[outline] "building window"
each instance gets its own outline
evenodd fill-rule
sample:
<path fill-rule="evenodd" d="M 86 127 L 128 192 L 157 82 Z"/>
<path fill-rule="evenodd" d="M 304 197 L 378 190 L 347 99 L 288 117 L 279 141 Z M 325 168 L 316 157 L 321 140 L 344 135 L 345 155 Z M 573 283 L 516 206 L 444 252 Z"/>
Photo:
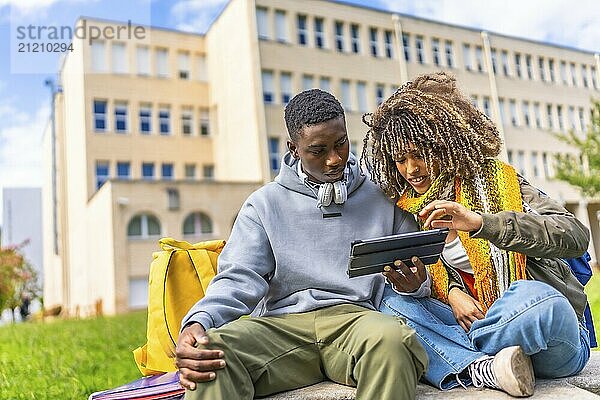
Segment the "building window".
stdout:
<path fill-rule="evenodd" d="M 147 309 L 148 303 L 148 288 L 149 280 L 147 276 L 143 278 L 129 278 L 128 287 L 128 305 L 129 309 Z"/>
<path fill-rule="evenodd" d="M 96 161 L 96 189 L 99 189 L 103 184 L 105 182 L 109 179 L 109 162 L 107 161 Z"/>
<path fill-rule="evenodd" d="M 131 178 L 130 169 L 130 162 L 117 162 L 117 178 L 126 180 Z"/>
<path fill-rule="evenodd" d="M 139 113 L 140 131 L 143 134 L 150 134 L 151 132 L 151 105 L 142 105 L 141 104 Z"/>
<path fill-rule="evenodd" d="M 564 85 L 566 85 L 568 84 L 567 73 L 566 61 L 561 61 L 560 64 L 560 72 L 561 80 Z"/>
<path fill-rule="evenodd" d="M 465 43 L 463 43 L 463 58 L 464 66 L 467 71 L 471 71 L 472 70 L 471 57 L 471 49 L 469 44 Z"/>
<path fill-rule="evenodd" d="M 321 77 L 320 80 L 319 85 L 320 89 L 327 92 L 331 92 L 331 87 L 330 78 L 326 77 Z"/>
<path fill-rule="evenodd" d="M 504 76 L 510 76 L 510 70 L 509 63 L 508 52 L 504 50 L 501 52 L 501 56 L 503 72 Z"/>
<path fill-rule="evenodd" d="M 340 21 L 335 21 L 335 34 L 336 48 L 339 52 L 343 52 L 344 50 L 344 23 Z"/>
<path fill-rule="evenodd" d="M 478 100 L 478 96 L 476 95 L 471 95 L 471 102 L 474 108 L 479 108 Z"/>
<path fill-rule="evenodd" d="M 323 18 L 316 18 L 314 19 L 315 39 L 315 46 L 318 48 L 324 48 L 325 46 L 324 39 L 323 22 Z"/>
<path fill-rule="evenodd" d="M 128 238 L 133 239 L 146 239 L 161 236 L 161 229 L 159 220 L 154 216 L 150 214 L 144 213 L 133 217 L 128 224 L 127 233 Z"/>
<path fill-rule="evenodd" d="M 423 39 L 423 36 L 416 36 L 415 39 L 416 52 L 417 60 L 420 64 L 424 64 L 425 63 Z"/>
<path fill-rule="evenodd" d="M 393 58 L 393 48 L 392 35 L 392 31 L 386 31 L 388 30 L 384 31 L 384 37 L 385 53 L 387 58 Z"/>
<path fill-rule="evenodd" d="M 505 102 L 504 98 L 499 98 L 499 109 L 501 122 L 503 125 L 506 124 L 506 117 L 505 106 Z"/>
<path fill-rule="evenodd" d="M 514 127 L 518 126 L 517 112 L 516 109 L 516 102 L 514 99 L 510 99 L 512 100 L 509 100 L 509 109 L 511 121 L 511 125 Z"/>
<path fill-rule="evenodd" d="M 511 150 L 507 150 L 507 155 L 508 163 L 511 165 L 513 165 L 514 158 L 513 155 L 513 151 Z"/>
<path fill-rule="evenodd" d="M 268 12 L 266 8 L 261 7 L 257 7 L 256 10 L 257 28 L 258 38 L 261 39 L 268 40 L 270 35 L 269 34 Z"/>
<path fill-rule="evenodd" d="M 550 165 L 548 157 L 548 153 L 544 152 L 542 154 L 542 160 L 544 176 L 547 178 L 553 177 L 552 176 L 552 174 L 550 170 Z"/>
<path fill-rule="evenodd" d="M 594 89 L 598 89 L 598 84 L 596 72 L 596 68 L 592 66 L 591 69 L 591 71 L 592 85 Z"/>
<path fill-rule="evenodd" d="M 276 40 L 282 43 L 286 43 L 288 40 L 287 23 L 286 12 L 281 10 L 275 10 L 275 26 Z"/>
<path fill-rule="evenodd" d="M 582 82 L 584 87 L 587 88 L 589 87 L 588 83 L 587 70 L 587 66 L 582 64 L 581 66 L 581 70 Z"/>
<path fill-rule="evenodd" d="M 279 149 L 280 145 L 280 139 L 275 137 L 271 137 L 268 139 L 269 151 L 269 159 L 271 171 L 273 173 L 277 173 L 280 168 L 280 153 Z"/>
<path fill-rule="evenodd" d="M 358 104 L 358 111 L 363 113 L 367 112 L 366 90 L 366 83 L 364 82 L 357 82 L 356 88 Z"/>
<path fill-rule="evenodd" d="M 161 166 L 161 174 L 162 180 L 173 180 L 174 176 L 174 168 L 172 163 L 163 163 Z"/>
<path fill-rule="evenodd" d="M 206 180 L 213 180 L 214 178 L 214 165 L 210 164 L 206 164 L 208 165 L 203 165 L 203 178 Z"/>
<path fill-rule="evenodd" d="M 190 235 L 213 234 L 213 225 L 211 219 L 205 214 L 201 212 L 195 212 L 188 215 L 185 219 L 183 225 L 183 235 Z"/>
<path fill-rule="evenodd" d="M 494 75 L 498 74 L 497 73 L 497 50 L 494 48 L 492 48 L 491 51 L 491 56 L 492 70 Z"/>
<path fill-rule="evenodd" d="M 532 59 L 531 55 L 527 54 L 525 57 L 526 66 L 527 70 L 527 76 L 529 80 L 533 80 L 533 72 Z"/>
<path fill-rule="evenodd" d="M 264 103 L 270 104 L 274 102 L 274 98 L 273 72 L 269 71 L 262 71 L 263 99 Z"/>
<path fill-rule="evenodd" d="M 159 130 L 161 135 L 170 135 L 170 110 L 167 108 L 160 108 L 159 111 Z"/>
<path fill-rule="evenodd" d="M 488 96 L 484 96 L 483 99 L 483 109 L 485 114 L 490 118 L 492 117 L 490 103 L 490 99 Z"/>
<path fill-rule="evenodd" d="M 557 109 L 558 125 L 560 131 L 564 131 L 564 123 L 563 118 L 562 107 L 561 105 L 557 105 L 556 108 Z"/>
<path fill-rule="evenodd" d="M 522 104 L 522 112 L 524 120 L 525 125 L 528 127 L 532 126 L 531 125 L 530 116 L 529 106 L 529 102 L 525 101 L 523 101 Z"/>
<path fill-rule="evenodd" d="M 164 78 L 168 77 L 169 73 L 168 62 L 168 49 L 156 49 L 156 73 L 158 77 Z"/>
<path fill-rule="evenodd" d="M 203 136 L 209 136 L 210 134 L 210 121 L 209 114 L 208 110 L 200 110 L 200 135 Z"/>
<path fill-rule="evenodd" d="M 297 18 L 297 26 L 298 44 L 303 46 L 307 45 L 307 16 L 305 15 L 298 15 Z"/>
<path fill-rule="evenodd" d="M 190 78 L 190 57 L 189 52 L 181 52 L 178 54 L 179 74 L 179 78 L 183 80 L 189 80 Z"/>
<path fill-rule="evenodd" d="M 541 119 L 540 104 L 536 102 L 536 103 L 533 104 L 534 111 L 535 125 L 537 129 L 541 128 Z"/>
<path fill-rule="evenodd" d="M 521 54 L 517 53 L 515 53 L 515 68 L 516 76 L 520 78 L 524 77 L 523 76 L 522 72 L 521 59 Z"/>
<path fill-rule="evenodd" d="M 556 81 L 554 67 L 554 61 L 553 59 L 549 59 L 548 61 L 548 65 L 550 81 L 553 83 Z"/>
<path fill-rule="evenodd" d="M 539 175 L 538 158 L 538 153 L 534 151 L 534 152 L 531 153 L 531 163 L 533 175 L 535 178 L 539 178 L 540 174 Z"/>
<path fill-rule="evenodd" d="M 375 92 L 376 102 L 377 105 L 381 104 L 384 100 L 384 85 L 382 84 L 378 84 L 377 83 Z"/>
<path fill-rule="evenodd" d="M 525 155 L 524 151 L 518 151 L 517 154 L 517 171 L 521 176 L 525 176 Z"/>
<path fill-rule="evenodd" d="M 450 41 L 445 41 L 445 49 L 446 61 L 446 65 L 449 69 L 454 67 L 453 54 L 453 49 L 452 42 Z"/>
<path fill-rule="evenodd" d="M 283 105 L 287 105 L 290 100 L 292 96 L 292 82 L 291 73 L 287 72 L 282 72 L 280 75 L 280 83 L 281 97 L 281 101 Z"/>
<path fill-rule="evenodd" d="M 351 38 L 351 44 L 352 52 L 355 53 L 359 53 L 360 51 L 359 30 L 359 26 L 356 24 L 351 24 L 350 26 Z"/>
<path fill-rule="evenodd" d="M 569 126 L 572 131 L 575 131 L 576 129 L 575 114 L 575 109 L 573 106 L 569 106 L 568 110 Z"/>
<path fill-rule="evenodd" d="M 369 31 L 370 33 L 370 48 L 371 54 L 374 58 L 378 56 L 378 32 L 377 28 L 375 28 L 371 27 Z"/>
<path fill-rule="evenodd" d="M 356 156 L 360 154 L 359 152 L 358 143 L 357 141 L 350 141 L 350 152 L 354 154 Z"/>
<path fill-rule="evenodd" d="M 407 62 L 411 61 L 410 60 L 410 35 L 406 33 L 403 33 L 402 35 L 403 47 L 404 57 Z"/>
<path fill-rule="evenodd" d="M 92 41 L 91 48 L 91 66 L 92 72 L 106 72 L 107 70 L 105 48 L 105 43 L 102 41 Z"/>
<path fill-rule="evenodd" d="M 168 210 L 174 211 L 175 210 L 179 210 L 180 206 L 180 199 L 179 190 L 175 188 L 168 188 L 166 189 L 167 193 L 167 198 Z"/>
<path fill-rule="evenodd" d="M 197 55 L 196 57 L 195 55 L 196 74 L 196 78 L 198 81 L 202 81 L 204 82 L 208 81 L 208 75 L 206 63 L 206 57 L 203 55 Z"/>
<path fill-rule="evenodd" d="M 304 91 L 308 90 L 314 87 L 313 85 L 313 81 L 314 79 L 312 75 L 308 75 L 304 74 L 302 78 L 302 87 Z"/>
<path fill-rule="evenodd" d="M 553 108 L 552 104 L 547 104 L 546 106 L 547 116 L 547 120 L 549 130 L 554 128 L 553 117 Z"/>
<path fill-rule="evenodd" d="M 137 74 L 140 75 L 146 76 L 150 75 L 150 52 L 149 47 L 145 46 L 138 46 L 136 49 Z"/>
<path fill-rule="evenodd" d="M 477 66 L 477 71 L 479 72 L 483 72 L 484 70 L 483 57 L 482 51 L 482 47 L 480 46 L 476 46 L 475 49 L 476 62 Z"/>
<path fill-rule="evenodd" d="M 188 108 L 186 108 L 182 110 L 181 117 L 181 130 L 182 134 L 186 136 L 190 136 L 193 135 L 193 113 L 192 109 Z"/>
<path fill-rule="evenodd" d="M 185 164 L 185 178 L 188 180 L 194 180 L 196 177 L 196 165 L 194 164 Z"/>
<path fill-rule="evenodd" d="M 440 52 L 439 45 L 440 47 L 439 39 L 432 39 L 431 44 L 432 42 L 432 51 L 433 63 L 437 66 L 441 65 L 440 64 Z"/>
<path fill-rule="evenodd" d="M 154 163 L 142 163 L 142 179 L 149 180 L 153 180 L 154 178 Z"/>
<path fill-rule="evenodd" d="M 586 128 L 585 122 L 585 118 L 584 116 L 585 112 L 583 107 L 579 107 L 578 110 L 579 124 L 580 130 L 581 132 L 585 132 Z"/>
<path fill-rule="evenodd" d="M 126 133 L 128 129 L 128 110 L 127 103 L 121 103 L 115 103 L 114 113 L 115 121 L 115 132 L 120 133 Z"/>
<path fill-rule="evenodd" d="M 348 80 L 341 80 L 341 96 L 342 104 L 345 110 L 348 111 L 352 111 L 351 100 L 350 81 Z"/>
<path fill-rule="evenodd" d="M 541 81 L 546 81 L 545 64 L 545 59 L 542 57 L 538 57 L 538 61 L 539 75 Z"/>
<path fill-rule="evenodd" d="M 98 132 L 102 132 L 106 131 L 106 116 L 107 102 L 100 100 L 95 100 L 93 104 L 94 110 L 94 130 Z"/>
<path fill-rule="evenodd" d="M 577 86 L 576 67 L 575 63 L 571 63 L 570 65 L 571 79 L 572 86 Z"/>
<path fill-rule="evenodd" d="M 112 42 L 112 57 L 111 55 L 112 62 L 112 69 L 113 73 L 118 74 L 123 74 L 128 73 L 128 60 L 125 43 L 120 43 Z"/>

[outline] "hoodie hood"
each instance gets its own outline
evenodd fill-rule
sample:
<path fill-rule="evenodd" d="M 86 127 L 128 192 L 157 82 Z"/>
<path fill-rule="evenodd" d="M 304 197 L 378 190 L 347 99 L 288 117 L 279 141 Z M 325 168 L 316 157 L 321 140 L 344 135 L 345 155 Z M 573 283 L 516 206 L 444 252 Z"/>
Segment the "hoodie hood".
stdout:
<path fill-rule="evenodd" d="M 316 199 L 315 193 L 307 187 L 297 173 L 298 160 L 293 157 L 290 152 L 286 152 L 282 159 L 281 168 L 280 173 L 275 177 L 275 182 L 292 191 L 304 194 Z M 365 174 L 360 169 L 358 160 L 351 152 L 346 165 L 350 170 L 347 185 L 348 196 L 350 197 L 354 191 L 360 187 L 366 178 Z"/>

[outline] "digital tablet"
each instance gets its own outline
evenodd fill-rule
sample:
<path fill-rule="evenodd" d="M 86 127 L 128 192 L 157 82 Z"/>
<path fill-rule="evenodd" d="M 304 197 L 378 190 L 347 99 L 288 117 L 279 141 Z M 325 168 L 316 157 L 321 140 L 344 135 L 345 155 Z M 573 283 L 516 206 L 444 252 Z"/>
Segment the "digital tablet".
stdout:
<path fill-rule="evenodd" d="M 444 247 L 448 229 L 434 229 L 426 231 L 420 231 L 376 238 L 356 241 L 352 243 L 351 253 L 347 271 L 350 278 L 376 273 L 383 272 L 385 265 L 393 266 L 394 260 L 400 260 L 410 267 L 414 266 L 410 258 L 416 256 L 426 265 L 436 263 Z"/>

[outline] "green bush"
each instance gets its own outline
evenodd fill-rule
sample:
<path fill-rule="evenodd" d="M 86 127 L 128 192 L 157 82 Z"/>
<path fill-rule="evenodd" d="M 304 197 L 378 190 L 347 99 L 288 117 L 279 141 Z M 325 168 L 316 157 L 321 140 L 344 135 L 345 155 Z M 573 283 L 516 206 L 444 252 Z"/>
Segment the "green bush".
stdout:
<path fill-rule="evenodd" d="M 141 375 L 135 364 L 131 351 L 145 342 L 146 326 L 146 311 L 118 316 L 83 320 L 56 321 L 45 323 L 30 323 L 11 325 L 0 327 L 0 399 L 85 399 L 93 392 L 112 388 L 136 379 Z"/>

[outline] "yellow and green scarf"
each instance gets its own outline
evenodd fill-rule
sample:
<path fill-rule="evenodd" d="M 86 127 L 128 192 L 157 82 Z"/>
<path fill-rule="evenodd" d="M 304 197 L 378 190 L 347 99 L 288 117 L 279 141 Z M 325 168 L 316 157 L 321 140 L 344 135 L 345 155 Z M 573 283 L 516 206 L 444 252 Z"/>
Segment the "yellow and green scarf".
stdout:
<path fill-rule="evenodd" d="M 397 202 L 397 206 L 416 215 L 430 202 L 438 199 L 449 200 L 443 196 L 444 191 L 454 194 L 454 200 L 472 211 L 494 214 L 503 211 L 523 212 L 522 198 L 518 179 L 514 168 L 498 160 L 490 159 L 485 164 L 480 175 L 471 179 L 451 178 L 442 174 L 436 178 L 426 193 L 419 195 L 411 188 L 406 189 Z M 471 238 L 468 232 L 458 232 L 459 238 L 467 254 L 473 269 L 477 296 L 485 311 L 506 291 L 511 283 L 517 280 L 526 279 L 526 256 L 520 253 L 499 249 L 487 240 Z M 439 260 L 437 263 L 428 266 L 432 281 L 432 295 L 447 304 L 448 290 L 448 272 Z M 453 184 L 455 190 L 448 191 L 448 186 Z M 420 219 L 418 224 L 422 227 L 424 220 Z"/>

